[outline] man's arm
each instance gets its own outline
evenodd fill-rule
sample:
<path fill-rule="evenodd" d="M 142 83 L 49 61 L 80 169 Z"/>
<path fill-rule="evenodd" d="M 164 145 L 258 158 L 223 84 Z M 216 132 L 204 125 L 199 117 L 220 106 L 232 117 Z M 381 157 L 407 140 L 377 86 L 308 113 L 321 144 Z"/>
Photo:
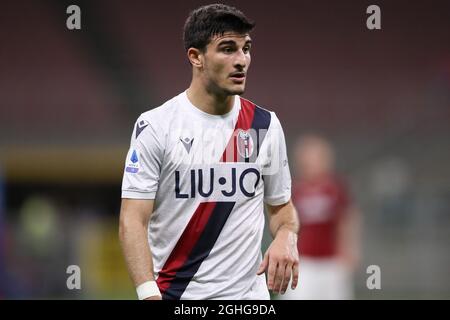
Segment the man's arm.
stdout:
<path fill-rule="evenodd" d="M 292 283 L 291 288 L 294 290 L 298 282 L 298 274 L 299 256 L 297 246 L 297 237 L 299 226 L 298 215 L 290 199 L 286 204 L 275 206 L 267 205 L 269 217 L 270 230 L 274 239 L 265 254 L 264 258 L 258 271 L 258 274 L 262 274 L 268 267 L 268 284 L 269 290 L 284 294 L 292 275 Z"/>
<path fill-rule="evenodd" d="M 136 287 L 148 281 L 154 281 L 153 266 L 151 251 L 148 241 L 147 234 L 147 228 L 150 217 L 153 211 L 154 200 L 122 199 L 120 216 L 119 235 L 123 253 L 125 258 L 129 273 Z M 160 300 L 161 296 L 153 296 L 146 299 L 153 300 Z"/>

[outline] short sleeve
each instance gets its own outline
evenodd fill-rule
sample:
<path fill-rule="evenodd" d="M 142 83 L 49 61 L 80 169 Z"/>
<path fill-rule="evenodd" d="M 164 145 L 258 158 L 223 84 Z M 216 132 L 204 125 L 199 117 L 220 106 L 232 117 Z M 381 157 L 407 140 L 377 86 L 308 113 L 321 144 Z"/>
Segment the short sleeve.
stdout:
<path fill-rule="evenodd" d="M 263 170 L 264 188 L 264 202 L 270 205 L 280 205 L 288 202 L 291 197 L 291 178 L 288 161 L 285 138 L 283 130 L 279 120 L 276 115 L 272 112 L 272 122 L 267 136 L 270 150 L 270 158 L 269 162 L 270 170 Z"/>
<path fill-rule="evenodd" d="M 160 136 L 162 130 L 158 130 L 152 123 L 148 121 L 141 115 L 136 122 L 133 131 L 129 148 L 126 159 L 122 183 L 122 198 L 137 199 L 155 199 L 156 194 L 158 187 L 164 150 L 163 143 L 164 139 Z"/>

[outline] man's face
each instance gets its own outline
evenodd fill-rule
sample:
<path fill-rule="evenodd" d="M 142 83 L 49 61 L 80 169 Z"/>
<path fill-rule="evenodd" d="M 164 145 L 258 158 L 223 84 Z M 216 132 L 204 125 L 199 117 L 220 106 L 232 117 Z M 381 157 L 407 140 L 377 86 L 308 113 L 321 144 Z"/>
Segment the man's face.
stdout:
<path fill-rule="evenodd" d="M 319 138 L 307 138 L 302 145 L 298 147 L 296 156 L 298 173 L 305 178 L 317 178 L 327 174 L 333 171 L 334 161 L 334 155 L 331 147 L 326 141 Z"/>
<path fill-rule="evenodd" d="M 214 92 L 229 95 L 242 94 L 245 90 L 246 78 L 251 59 L 250 55 L 251 41 L 249 34 L 240 34 L 233 32 L 227 32 L 221 36 L 214 36 L 206 48 L 204 55 L 205 58 L 203 72 L 204 78 L 206 82 L 207 89 Z"/>

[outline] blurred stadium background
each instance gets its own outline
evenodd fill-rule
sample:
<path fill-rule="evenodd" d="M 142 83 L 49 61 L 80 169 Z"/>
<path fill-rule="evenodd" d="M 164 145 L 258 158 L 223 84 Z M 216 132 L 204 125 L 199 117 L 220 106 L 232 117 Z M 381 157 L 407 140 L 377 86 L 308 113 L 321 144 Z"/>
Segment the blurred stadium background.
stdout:
<path fill-rule="evenodd" d="M 10 299 L 36 298 L 41 299 L 136 298 L 124 264 L 117 239 L 122 169 L 134 121 L 143 112 L 158 105 L 185 89 L 190 81 L 190 69 L 184 54 L 181 30 L 188 12 L 205 1 L 2 1 L 0 17 L 0 297 Z M 242 10 L 258 23 L 253 35 L 254 47 L 246 97 L 277 112 L 284 126 L 288 147 L 303 133 L 314 132 L 327 136 L 338 150 L 338 169 L 349 181 L 353 196 L 363 214 L 362 262 L 355 279 L 356 299 L 450 298 L 450 40 L 450 3 L 446 1 L 279 1 L 275 2 L 251 1 L 226 1 Z M 377 3 L 382 9 L 382 31 L 369 31 L 366 27 L 366 7 Z M 72 32 L 66 28 L 66 7 L 77 3 L 81 8 L 82 30 Z M 366 285 L 366 266 L 379 265 L 382 273 L 381 290 L 367 290 Z M 68 265 L 81 266 L 82 289 L 70 291 L 66 286 Z"/>

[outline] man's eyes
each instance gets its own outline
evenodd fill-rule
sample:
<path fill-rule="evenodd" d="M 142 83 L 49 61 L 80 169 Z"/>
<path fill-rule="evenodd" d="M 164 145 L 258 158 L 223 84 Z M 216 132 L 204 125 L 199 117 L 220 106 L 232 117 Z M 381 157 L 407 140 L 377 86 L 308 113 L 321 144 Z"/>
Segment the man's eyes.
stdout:
<path fill-rule="evenodd" d="M 236 51 L 236 48 L 230 47 L 223 47 L 221 50 L 226 53 L 232 53 Z M 250 47 L 249 46 L 245 46 L 242 50 L 245 52 L 243 53 L 248 53 L 250 51 Z"/>
<path fill-rule="evenodd" d="M 231 47 L 224 47 L 223 46 L 222 51 L 226 53 L 230 53 L 234 52 L 234 49 Z"/>

